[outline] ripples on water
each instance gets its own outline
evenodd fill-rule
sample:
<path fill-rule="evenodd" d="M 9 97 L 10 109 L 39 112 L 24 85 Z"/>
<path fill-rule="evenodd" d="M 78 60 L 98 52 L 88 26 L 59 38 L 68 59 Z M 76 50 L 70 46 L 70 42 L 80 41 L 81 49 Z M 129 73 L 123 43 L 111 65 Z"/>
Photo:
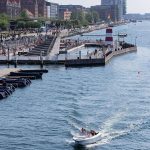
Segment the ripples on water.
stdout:
<path fill-rule="evenodd" d="M 23 89 L 19 89 L 10 97 L 0 102 L 0 150 L 20 149 L 23 150 L 74 150 L 72 149 L 78 150 L 83 148 L 74 147 L 72 137 L 78 133 L 82 127 L 89 129 L 94 129 L 102 133 L 103 139 L 97 143 L 92 145 L 88 145 L 85 149 L 99 150 L 102 149 L 108 149 L 112 150 L 119 149 L 127 150 L 132 149 L 141 149 L 146 150 L 150 149 L 149 139 L 150 131 L 150 101 L 149 103 L 150 95 L 150 71 L 149 73 L 150 63 L 149 38 L 150 32 L 150 22 L 145 22 L 136 24 L 134 24 L 118 27 L 115 32 L 123 31 L 127 31 L 134 36 L 141 35 L 137 40 L 139 46 L 137 53 L 130 53 L 113 59 L 104 67 L 78 68 L 65 69 L 63 66 L 47 66 L 49 73 L 44 75 L 42 80 L 33 81 L 31 86 Z M 141 36 L 143 40 L 139 40 Z M 130 35 L 128 41 L 131 38 Z M 5 66 L 1 66 L 2 69 Z"/>

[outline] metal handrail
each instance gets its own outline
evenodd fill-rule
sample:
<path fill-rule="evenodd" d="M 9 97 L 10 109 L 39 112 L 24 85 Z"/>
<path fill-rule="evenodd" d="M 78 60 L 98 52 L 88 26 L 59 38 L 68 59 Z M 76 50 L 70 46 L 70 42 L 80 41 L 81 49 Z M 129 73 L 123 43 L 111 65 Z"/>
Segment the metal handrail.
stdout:
<path fill-rule="evenodd" d="M 57 36 L 54 36 L 54 37 L 48 49 L 47 54 L 48 55 L 52 49 L 52 47 L 53 47 L 56 40 Z"/>

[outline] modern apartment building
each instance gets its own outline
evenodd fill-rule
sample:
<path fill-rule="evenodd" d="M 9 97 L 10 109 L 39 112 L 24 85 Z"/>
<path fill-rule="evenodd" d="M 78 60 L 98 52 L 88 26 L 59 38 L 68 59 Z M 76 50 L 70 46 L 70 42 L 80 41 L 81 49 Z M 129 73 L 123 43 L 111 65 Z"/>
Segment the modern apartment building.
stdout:
<path fill-rule="evenodd" d="M 127 14 L 126 13 L 126 0 L 101 0 L 101 5 L 104 6 L 114 6 L 115 9 L 118 9 L 118 13 L 116 17 L 117 18 L 119 19 L 116 21 L 119 21 L 123 19 L 123 15 Z"/>
<path fill-rule="evenodd" d="M 46 2 L 47 12 L 47 18 L 54 19 L 58 19 L 59 15 L 59 5 L 56 3 Z"/>
<path fill-rule="evenodd" d="M 91 6 L 91 11 L 95 11 L 99 14 L 101 22 L 102 21 L 109 21 L 107 22 L 111 21 L 115 21 L 114 22 L 119 20 L 118 12 L 119 10 L 117 9 L 119 8 L 114 5 L 97 5 L 95 6 Z"/>
<path fill-rule="evenodd" d="M 114 5 L 115 0 L 101 0 L 101 5 Z"/>
<path fill-rule="evenodd" d="M 123 15 L 126 15 L 127 11 L 127 0 L 123 0 Z"/>

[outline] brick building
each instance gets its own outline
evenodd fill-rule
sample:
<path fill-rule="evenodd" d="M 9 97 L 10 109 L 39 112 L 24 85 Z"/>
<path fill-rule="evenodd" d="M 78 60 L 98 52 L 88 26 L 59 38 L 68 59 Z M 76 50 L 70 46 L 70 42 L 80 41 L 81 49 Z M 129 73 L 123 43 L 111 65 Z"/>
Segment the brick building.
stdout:
<path fill-rule="evenodd" d="M 19 16 L 21 8 L 20 1 L 21 0 L 0 0 L 0 13 L 5 13 L 6 14 L 12 19 L 17 18 L 15 17 Z"/>
<path fill-rule="evenodd" d="M 32 13 L 35 18 L 39 17 L 38 16 L 38 4 L 37 0 L 21 0 L 21 11 L 26 10 L 27 10 Z"/>
<path fill-rule="evenodd" d="M 38 0 L 38 16 L 41 17 L 47 17 L 47 10 L 46 1 L 44 0 Z"/>
<path fill-rule="evenodd" d="M 46 5 L 46 1 L 44 0 L 21 0 L 21 10 L 27 10 L 32 13 L 35 18 L 42 17 L 46 17 L 47 15 Z"/>

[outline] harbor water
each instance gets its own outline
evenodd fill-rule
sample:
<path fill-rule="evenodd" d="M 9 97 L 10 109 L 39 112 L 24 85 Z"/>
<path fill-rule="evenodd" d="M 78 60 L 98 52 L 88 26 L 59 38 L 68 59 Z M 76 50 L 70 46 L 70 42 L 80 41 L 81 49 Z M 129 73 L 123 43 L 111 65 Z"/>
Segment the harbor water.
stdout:
<path fill-rule="evenodd" d="M 150 149 L 150 73 L 150 22 L 146 21 L 136 23 L 132 23 L 114 28 L 114 33 L 125 32 L 129 35 L 127 39 L 128 42 L 137 43 L 138 47 L 137 53 L 129 53 L 112 59 L 106 66 L 102 67 L 71 68 L 67 69 L 63 66 L 46 66 L 45 68 L 49 70 L 49 74 L 44 74 L 42 80 L 33 81 L 30 87 L 16 90 L 14 94 L 5 100 L 0 101 L 0 150 L 80 150 L 84 149 L 95 150 L 148 150 Z M 97 142 L 96 144 L 88 145 L 84 148 L 75 147 L 72 138 L 74 135 L 78 134 L 82 127 L 95 130 L 101 132 L 102 136 L 102 140 Z M 34 68 L 39 69 L 39 66 L 18 66 L 21 68 Z M 104 33 L 104 30 L 91 32 L 94 34 L 100 34 Z M 89 37 L 82 37 L 76 36 L 75 38 L 91 38 Z M 8 66 L 0 66 L 0 68 L 4 68 Z M 96 39 L 99 37 L 90 37 Z"/>

